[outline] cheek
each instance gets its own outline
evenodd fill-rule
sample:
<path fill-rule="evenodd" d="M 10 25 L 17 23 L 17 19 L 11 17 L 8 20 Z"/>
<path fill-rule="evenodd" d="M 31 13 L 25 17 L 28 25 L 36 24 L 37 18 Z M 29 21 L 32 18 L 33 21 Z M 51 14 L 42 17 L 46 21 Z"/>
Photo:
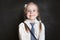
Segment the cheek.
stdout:
<path fill-rule="evenodd" d="M 30 14 L 28 12 L 26 15 L 28 19 Z"/>
<path fill-rule="evenodd" d="M 37 11 L 34 15 L 35 16 L 37 17 L 38 15 Z"/>

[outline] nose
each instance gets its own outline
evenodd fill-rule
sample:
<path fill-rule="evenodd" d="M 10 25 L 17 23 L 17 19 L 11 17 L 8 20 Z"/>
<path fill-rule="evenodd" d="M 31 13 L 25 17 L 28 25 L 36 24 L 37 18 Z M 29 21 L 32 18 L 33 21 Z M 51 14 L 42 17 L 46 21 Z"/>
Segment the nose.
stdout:
<path fill-rule="evenodd" d="M 32 12 L 34 11 L 30 11 L 30 14 L 34 13 Z"/>

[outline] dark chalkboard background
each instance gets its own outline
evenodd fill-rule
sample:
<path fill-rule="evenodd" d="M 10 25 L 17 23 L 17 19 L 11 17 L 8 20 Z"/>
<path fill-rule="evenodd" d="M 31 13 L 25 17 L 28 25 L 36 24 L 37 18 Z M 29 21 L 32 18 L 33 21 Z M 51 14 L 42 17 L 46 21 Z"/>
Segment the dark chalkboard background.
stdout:
<path fill-rule="evenodd" d="M 23 14 L 20 14 L 24 12 L 22 11 L 24 7 L 24 4 L 28 2 L 28 1 L 32 1 L 30 0 L 0 0 L 1 5 L 0 6 L 0 40 L 19 40 L 18 35 L 18 27 L 19 23 L 23 21 Z M 35 2 L 39 3 L 41 10 L 40 14 L 41 13 L 42 22 L 44 23 L 45 27 L 46 31 L 45 29 L 46 33 L 45 31 L 46 36 L 46 40 L 56 40 L 60 39 L 59 36 L 60 38 L 60 32 L 59 34 L 60 30 L 59 21 L 60 21 L 59 16 L 60 11 L 59 8 L 60 8 L 59 5 L 59 1 L 57 0 L 56 1 L 54 0 L 55 1 L 50 0 L 46 1 L 48 0 L 31 0 L 33 1 L 37 1 Z"/>

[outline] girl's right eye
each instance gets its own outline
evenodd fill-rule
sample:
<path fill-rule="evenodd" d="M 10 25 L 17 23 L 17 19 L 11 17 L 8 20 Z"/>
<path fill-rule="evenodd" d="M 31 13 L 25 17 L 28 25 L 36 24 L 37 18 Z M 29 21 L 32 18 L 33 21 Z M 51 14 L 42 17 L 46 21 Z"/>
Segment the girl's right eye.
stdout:
<path fill-rule="evenodd" d="M 30 12 L 30 10 L 27 10 L 27 12 Z"/>

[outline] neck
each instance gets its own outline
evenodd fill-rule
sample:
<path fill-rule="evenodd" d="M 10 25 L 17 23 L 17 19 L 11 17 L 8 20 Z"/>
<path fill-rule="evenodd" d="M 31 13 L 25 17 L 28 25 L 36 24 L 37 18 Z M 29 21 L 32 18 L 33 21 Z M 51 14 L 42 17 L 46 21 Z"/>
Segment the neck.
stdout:
<path fill-rule="evenodd" d="M 35 19 L 31 20 L 30 18 L 31 22 L 31 23 L 35 23 Z"/>

